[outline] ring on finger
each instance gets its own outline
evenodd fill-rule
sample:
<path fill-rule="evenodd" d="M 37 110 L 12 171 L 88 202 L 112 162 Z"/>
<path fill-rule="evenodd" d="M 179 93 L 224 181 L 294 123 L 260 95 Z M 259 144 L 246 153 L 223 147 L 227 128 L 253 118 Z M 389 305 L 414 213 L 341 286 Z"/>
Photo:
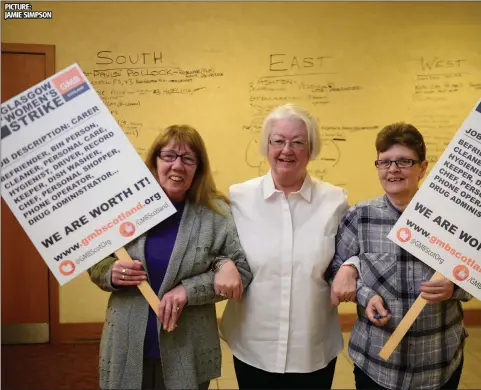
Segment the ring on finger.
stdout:
<path fill-rule="evenodd" d="M 228 295 L 226 293 L 222 292 L 220 292 L 219 295 L 223 297 L 226 297 Z"/>
<path fill-rule="evenodd" d="M 126 269 L 124 268 L 123 267 L 121 271 L 124 275 L 126 273 Z"/>
<path fill-rule="evenodd" d="M 121 276 L 122 280 L 125 280 L 125 274 L 122 274 Z"/>
<path fill-rule="evenodd" d="M 180 306 L 176 306 L 172 309 L 174 313 L 175 312 L 178 312 L 180 308 L 178 307 Z"/>

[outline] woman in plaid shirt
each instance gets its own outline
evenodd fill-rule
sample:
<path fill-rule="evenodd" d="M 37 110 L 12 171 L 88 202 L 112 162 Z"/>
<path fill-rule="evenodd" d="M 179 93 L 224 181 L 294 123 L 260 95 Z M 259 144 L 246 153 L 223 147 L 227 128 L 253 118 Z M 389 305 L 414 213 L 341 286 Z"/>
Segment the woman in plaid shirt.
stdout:
<path fill-rule="evenodd" d="M 360 260 L 360 276 L 357 288 L 357 306 L 358 318 L 353 328 L 349 344 L 349 353 L 354 363 L 354 371 L 357 389 L 457 389 L 462 371 L 464 345 L 467 334 L 464 328 L 461 301 L 468 301 L 473 297 L 447 279 L 429 281 L 435 271 L 427 265 L 388 239 L 387 235 L 417 191 L 419 182 L 425 174 L 428 163 L 425 158 L 426 150 L 423 137 L 414 126 L 403 123 L 395 123 L 382 129 L 376 139 L 378 177 L 385 192 L 383 196 L 359 203 L 351 208 L 343 219 L 336 240 L 336 252 L 333 262 L 334 273 L 352 256 L 358 256 Z M 387 362 L 377 355 L 420 293 L 429 302 Z"/>

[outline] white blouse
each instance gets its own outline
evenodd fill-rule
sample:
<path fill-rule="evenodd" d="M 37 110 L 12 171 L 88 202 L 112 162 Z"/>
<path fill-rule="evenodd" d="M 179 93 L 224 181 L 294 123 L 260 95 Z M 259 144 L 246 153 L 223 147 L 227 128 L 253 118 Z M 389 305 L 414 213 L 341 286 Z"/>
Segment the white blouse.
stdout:
<path fill-rule="evenodd" d="M 288 372 L 306 373 L 322 369 L 343 350 L 343 342 L 337 310 L 330 302 L 330 287 L 324 278 L 324 274 L 333 257 L 335 249 L 335 237 L 340 220 L 348 208 L 346 191 L 307 175 L 300 190 L 285 196 L 283 192 L 275 189 L 270 170 L 267 175 L 230 187 L 231 206 L 241 243 L 254 276 L 242 299 L 228 301 L 221 323 L 221 335 L 237 358 L 250 365 L 269 372 L 283 373 Z"/>

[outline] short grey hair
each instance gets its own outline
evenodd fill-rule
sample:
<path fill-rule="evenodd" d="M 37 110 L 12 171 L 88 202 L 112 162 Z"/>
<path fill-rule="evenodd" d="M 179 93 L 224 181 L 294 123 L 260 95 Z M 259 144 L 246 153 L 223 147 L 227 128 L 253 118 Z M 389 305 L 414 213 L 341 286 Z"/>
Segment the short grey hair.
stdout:
<path fill-rule="evenodd" d="M 310 160 L 314 160 L 319 154 L 321 150 L 321 140 L 318 122 L 310 113 L 310 112 L 305 109 L 293 104 L 284 104 L 286 105 L 279 106 L 273 109 L 268 115 L 264 121 L 262 127 L 260 139 L 260 153 L 265 157 L 267 157 L 268 151 L 270 133 L 272 129 L 272 125 L 278 120 L 285 119 L 297 119 L 303 122 L 306 128 L 309 148 Z"/>

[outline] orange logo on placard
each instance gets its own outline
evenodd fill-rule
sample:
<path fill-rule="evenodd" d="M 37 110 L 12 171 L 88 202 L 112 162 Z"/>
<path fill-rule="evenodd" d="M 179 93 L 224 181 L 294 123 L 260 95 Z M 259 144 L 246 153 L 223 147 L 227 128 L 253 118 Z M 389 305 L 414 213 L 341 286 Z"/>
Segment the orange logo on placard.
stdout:
<path fill-rule="evenodd" d="M 122 236 L 127 237 L 128 237 L 132 236 L 135 232 L 135 226 L 133 223 L 129 222 L 125 222 L 120 225 L 120 229 L 119 229 Z"/>
<path fill-rule="evenodd" d="M 469 276 L 469 269 L 464 265 L 457 265 L 453 270 L 453 275 L 458 281 L 462 281 L 466 280 Z"/>
<path fill-rule="evenodd" d="M 410 240 L 411 236 L 411 232 L 409 228 L 405 227 L 401 228 L 397 231 L 397 236 L 398 240 L 402 242 L 406 242 Z"/>
<path fill-rule="evenodd" d="M 78 69 L 75 67 L 63 73 L 62 73 L 52 80 L 53 83 L 62 94 L 64 94 L 69 91 L 81 84 L 83 84 L 85 81 Z"/>
<path fill-rule="evenodd" d="M 62 275 L 67 276 L 72 274 L 75 270 L 75 265 L 73 261 L 71 260 L 63 260 L 59 265 L 59 270 Z"/>

